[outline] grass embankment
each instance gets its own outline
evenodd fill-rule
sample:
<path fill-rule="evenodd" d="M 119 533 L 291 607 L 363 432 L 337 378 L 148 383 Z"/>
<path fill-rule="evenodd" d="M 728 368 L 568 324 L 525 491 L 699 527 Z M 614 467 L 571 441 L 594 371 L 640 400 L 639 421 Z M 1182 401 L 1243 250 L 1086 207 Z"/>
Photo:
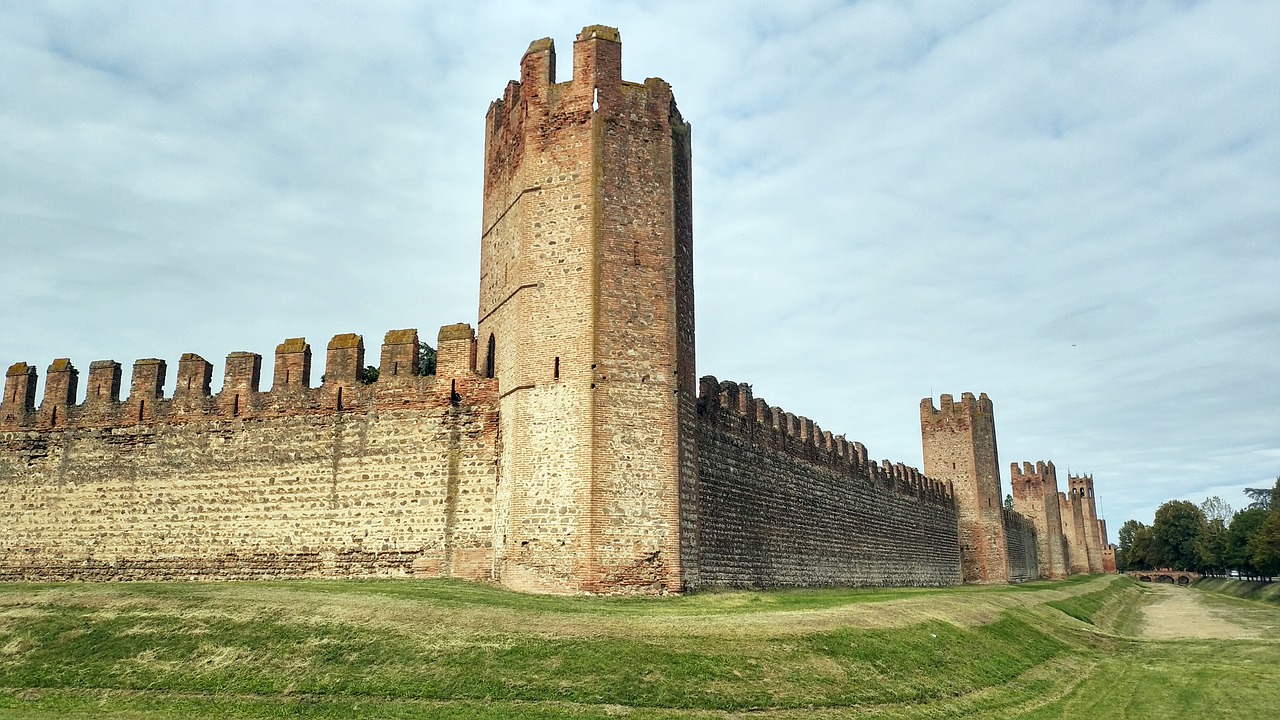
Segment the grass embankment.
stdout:
<path fill-rule="evenodd" d="M 1280 605 L 1280 582 L 1263 582 L 1216 578 L 1202 578 L 1194 583 L 1193 587 L 1200 590 L 1222 594 L 1242 599 L 1265 602 Z"/>
<path fill-rule="evenodd" d="M 931 590 L 838 590 L 708 593 L 676 598 L 620 599 L 525 596 L 478 585 L 444 581 L 317 582 L 220 584 L 0 585 L 0 718 L 111 717 L 553 718 L 886 717 L 1142 717 L 1141 713 L 1108 714 L 1096 705 L 1116 687 L 1145 698 L 1148 684 L 1160 689 L 1145 704 L 1184 713 L 1221 703 L 1280 702 L 1280 644 L 1266 639 L 1247 643 L 1147 643 L 1122 636 L 1138 626 L 1144 590 L 1128 579 L 1113 576 L 1006 587 L 968 587 Z M 1172 705 L 1155 702 L 1181 686 L 1213 685 Z M 1271 688 L 1253 697 L 1250 683 Z"/>

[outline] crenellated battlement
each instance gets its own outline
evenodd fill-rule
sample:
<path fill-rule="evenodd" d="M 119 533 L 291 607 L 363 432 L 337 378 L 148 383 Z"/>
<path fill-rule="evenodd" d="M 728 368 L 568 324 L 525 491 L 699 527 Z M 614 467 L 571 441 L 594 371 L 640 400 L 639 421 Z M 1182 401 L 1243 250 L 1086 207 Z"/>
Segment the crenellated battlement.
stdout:
<path fill-rule="evenodd" d="M 1072 495 L 1084 498 L 1094 498 L 1094 482 L 1091 474 L 1085 475 L 1068 474 L 1068 491 Z"/>
<path fill-rule="evenodd" d="M 1028 461 L 1022 463 L 1014 462 L 1010 463 L 1010 477 L 1013 493 L 1016 500 L 1020 491 L 1024 493 L 1028 492 L 1027 488 L 1031 487 L 1038 488 L 1037 492 L 1041 492 L 1046 485 L 1051 485 L 1056 493 L 1057 480 L 1056 475 L 1056 470 L 1052 461 L 1037 461 L 1033 463 Z"/>
<path fill-rule="evenodd" d="M 469 395 L 473 402 L 490 403 L 496 391 L 496 381 L 479 377 L 475 370 L 475 337 L 469 325 L 451 325 L 440 329 L 436 375 L 418 375 L 419 338 L 416 329 L 396 330 L 386 333 L 378 378 L 365 384 L 359 376 L 364 362 L 363 338 L 354 334 L 338 334 L 328 344 L 325 375 L 320 386 L 311 387 L 312 350 L 304 338 L 289 338 L 276 347 L 271 390 L 260 390 L 262 355 L 250 352 L 232 352 L 226 357 L 223 388 L 217 394 L 211 392 L 213 365 L 194 352 L 181 355 L 173 397 L 163 397 L 168 367 L 162 358 L 142 358 L 133 363 L 128 397 L 121 399 L 122 366 L 114 360 L 100 360 L 90 363 L 85 401 L 76 404 L 79 372 L 68 358 L 57 359 L 47 369 L 44 396 L 38 407 L 34 404 L 37 370 L 23 361 L 12 365 L 7 373 L 4 399 L 0 406 L 0 431 L 108 428 L 154 423 L 182 423 L 210 419 L 251 419 L 293 415 L 416 407 L 460 402 Z"/>
<path fill-rule="evenodd" d="M 953 500 L 950 485 L 930 478 L 914 467 L 884 459 L 878 463 L 869 459 L 867 449 L 862 443 L 849 441 L 842 435 L 834 435 L 804 416 L 799 416 L 770 405 L 762 398 L 755 398 L 750 384 L 718 380 L 712 376 L 703 376 L 700 381 L 698 413 L 701 420 L 738 431 L 761 445 L 785 449 L 788 453 L 813 462 L 837 468 L 890 489 L 930 501 L 950 505 Z"/>
<path fill-rule="evenodd" d="M 667 123 L 676 114 L 670 86 L 659 78 L 648 78 L 642 84 L 622 80 L 622 49 L 620 32 L 615 28 L 601 25 L 586 26 L 577 34 L 573 46 L 572 76 L 565 82 L 556 82 L 556 51 L 554 41 L 549 37 L 533 41 L 523 55 L 520 64 L 520 80 L 508 82 L 501 97 L 491 103 L 486 116 L 486 168 L 497 173 L 486 175 L 486 189 L 510 181 L 520 168 L 528 144 L 544 137 L 547 130 L 587 124 L 596 116 L 608 119 L 626 119 L 630 122 Z M 520 194 L 540 187 L 511 188 L 510 203 L 514 205 Z M 499 218 L 485 217 L 486 229 Z"/>
<path fill-rule="evenodd" d="M 964 392 L 957 403 L 951 394 L 941 394 L 939 400 L 939 406 L 935 407 L 932 397 L 923 398 L 920 403 L 921 419 L 924 424 L 960 424 L 967 425 L 978 419 L 993 422 L 994 415 L 992 402 L 985 392 L 975 397 L 971 392 Z"/>

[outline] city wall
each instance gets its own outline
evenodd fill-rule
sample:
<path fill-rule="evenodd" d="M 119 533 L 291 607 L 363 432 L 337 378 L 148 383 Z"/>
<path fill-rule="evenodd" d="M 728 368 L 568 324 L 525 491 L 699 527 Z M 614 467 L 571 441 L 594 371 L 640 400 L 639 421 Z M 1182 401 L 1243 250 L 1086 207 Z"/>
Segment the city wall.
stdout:
<path fill-rule="evenodd" d="M 941 586 L 960 583 L 960 558 L 956 508 L 949 487 L 903 465 L 869 461 L 865 447 L 825 431 L 806 418 L 787 413 L 753 396 L 750 386 L 703 377 L 698 404 L 700 581 L 702 586 L 766 587 L 788 586 L 853 585 Z"/>
<path fill-rule="evenodd" d="M 1001 509 L 1001 516 L 1006 542 L 1006 555 L 1009 571 L 1009 582 L 1024 582 L 1037 579 L 1040 575 L 1038 556 L 1037 532 L 1033 522 L 1016 511 Z"/>
<path fill-rule="evenodd" d="M 34 406 L 35 372 L 22 362 L 10 368 L 0 412 L 0 504 L 6 523 L 0 534 L 0 580 L 63 580 L 384 576 L 454 576 L 475 579 L 492 578 L 495 564 L 492 506 L 496 480 L 496 385 L 473 372 L 474 341 L 468 325 L 441 329 L 436 375 L 418 376 L 418 334 L 412 330 L 388 332 L 376 383 L 360 383 L 365 351 L 360 337 L 340 334 L 328 345 L 324 384 L 310 388 L 310 346 L 298 338 L 277 347 L 273 388 L 259 392 L 260 355 L 234 352 L 227 360 L 224 388 L 216 395 L 208 392 L 213 367 L 197 355 L 182 356 L 174 397 L 162 397 L 167 364 L 151 359 L 137 361 L 128 398 L 119 399 L 121 367 L 111 360 L 92 363 L 85 402 L 75 405 L 79 372 L 65 359 L 52 363 L 42 404 Z"/>

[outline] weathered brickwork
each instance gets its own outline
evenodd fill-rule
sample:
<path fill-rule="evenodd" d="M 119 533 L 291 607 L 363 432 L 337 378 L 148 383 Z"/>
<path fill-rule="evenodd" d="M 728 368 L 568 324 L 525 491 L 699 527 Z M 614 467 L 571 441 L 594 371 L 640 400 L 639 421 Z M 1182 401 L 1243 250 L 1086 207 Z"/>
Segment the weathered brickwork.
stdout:
<path fill-rule="evenodd" d="M 1068 565 L 1070 574 L 1086 574 L 1090 572 L 1084 534 L 1084 525 L 1082 504 L 1077 496 L 1071 493 L 1059 493 L 1059 504 L 1061 508 L 1061 516 L 1068 548 Z"/>
<path fill-rule="evenodd" d="M 521 75 L 489 109 L 487 121 L 479 335 L 494 346 L 492 372 L 499 380 L 504 448 L 501 471 L 511 521 L 503 552 L 509 557 L 504 582 L 519 589 L 559 591 L 680 591 L 685 559 L 696 552 L 695 532 L 684 535 L 681 528 L 696 525 L 694 437 L 695 392 L 689 128 L 676 109 L 670 87 L 658 78 L 639 84 L 622 80 L 620 38 L 616 29 L 590 25 L 575 40 L 571 80 L 557 84 L 555 47 L 549 38 L 532 43 L 521 62 Z"/>
<path fill-rule="evenodd" d="M 1006 542 L 1006 559 L 1009 567 L 1009 582 L 1023 582 L 1036 579 L 1041 576 L 1038 558 L 1038 541 L 1036 529 L 1033 522 L 1015 511 L 1002 510 L 1002 524 Z"/>
<path fill-rule="evenodd" d="M 1039 575 L 1045 578 L 1062 579 L 1068 574 L 1067 549 L 1058 502 L 1056 470 L 1052 462 L 1037 461 L 1034 466 L 1028 461 L 1020 468 L 1018 463 L 1011 463 L 1010 478 L 1014 509 L 1032 521 L 1037 533 L 1037 555 L 1039 563 Z"/>
<path fill-rule="evenodd" d="M 1080 533 L 1084 547 L 1088 572 L 1099 573 L 1103 571 L 1102 554 L 1102 543 L 1094 496 L 1093 479 L 1091 475 L 1069 475 L 1068 482 L 1070 494 L 1078 499 L 1081 515 Z"/>
<path fill-rule="evenodd" d="M 477 333 L 464 324 L 441 327 L 435 375 L 420 376 L 417 331 L 387 332 L 378 357 L 376 382 L 366 383 L 363 339 L 339 334 L 327 345 L 320 384 L 313 384 L 312 349 L 302 338 L 287 339 L 275 349 L 270 390 L 261 390 L 262 356 L 240 351 L 226 357 L 221 391 L 211 393 L 214 365 L 194 353 L 181 356 L 168 398 L 169 365 L 159 358 L 137 360 L 127 380 L 119 362 L 91 362 L 79 405 L 81 374 L 68 358 L 51 363 L 39 398 L 37 368 L 19 362 L 8 368 L 0 409 L 0 580 L 439 576 L 486 580 L 529 592 L 654 594 L 720 586 L 913 585 L 1018 581 L 1114 566 L 1094 504 L 1092 477 L 1071 478 L 1069 494 L 1058 494 L 1052 464 L 1012 477 L 1016 512 L 1003 508 L 992 406 L 986 395 L 920 403 L 925 471 L 867 457 L 866 449 L 753 397 L 749 386 L 695 378 L 690 130 L 663 80 L 623 81 L 620 36 L 615 28 L 589 25 L 575 38 L 570 79 L 557 83 L 555 47 L 549 38 L 533 42 L 520 62 L 520 75 L 487 110 Z"/>
<path fill-rule="evenodd" d="M 228 359 L 225 388 L 217 395 L 208 394 L 211 366 L 197 355 L 184 355 L 174 398 L 160 397 L 166 363 L 149 359 L 135 363 L 130 397 L 119 400 L 120 366 L 111 360 L 92 363 L 86 402 L 72 405 L 78 372 L 66 359 L 53 362 L 45 387 L 54 388 L 36 412 L 13 394 L 0 407 L 0 506 L 6 521 L 0 540 L 0 579 L 223 578 L 441 575 L 485 580 L 494 574 L 492 509 L 496 484 L 495 382 L 457 371 L 456 355 L 471 353 L 471 331 L 463 325 L 465 338 L 456 340 L 459 328 L 446 328 L 440 339 L 440 364 L 449 374 L 417 377 L 416 357 L 398 369 L 386 365 L 393 342 L 384 347 L 383 376 L 366 386 L 339 372 L 343 366 L 362 367 L 363 346 L 355 336 L 338 336 L 330 346 L 325 385 L 309 389 L 310 347 L 301 339 L 288 340 L 276 349 L 276 380 L 270 393 L 257 391 L 260 356 L 240 352 Z M 387 340 L 400 338 L 417 353 L 416 331 L 396 331 Z M 20 367 L 12 375 L 23 386 L 30 373 Z"/>
<path fill-rule="evenodd" d="M 959 583 L 959 553 L 956 512 L 949 488 L 902 464 L 869 462 L 865 447 L 823 430 L 806 418 L 793 416 L 752 396 L 751 387 L 704 376 L 699 400 L 700 506 L 702 511 L 700 586 L 764 587 L 835 585 L 946 585 Z"/>
<path fill-rule="evenodd" d="M 940 396 L 940 408 L 935 408 L 931 398 L 922 399 L 920 407 L 925 474 L 932 478 L 952 484 L 958 508 L 964 582 L 1003 583 L 1010 581 L 1006 540 L 1004 536 L 1003 505 L 992 403 L 985 393 L 976 398 L 970 393 L 964 393 L 958 404 L 949 393 Z"/>

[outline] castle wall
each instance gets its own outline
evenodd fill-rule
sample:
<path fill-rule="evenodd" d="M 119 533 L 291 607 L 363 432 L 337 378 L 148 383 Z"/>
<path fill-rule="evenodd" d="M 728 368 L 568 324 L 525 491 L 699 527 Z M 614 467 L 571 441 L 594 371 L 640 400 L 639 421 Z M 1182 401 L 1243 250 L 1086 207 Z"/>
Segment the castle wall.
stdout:
<path fill-rule="evenodd" d="M 362 385 L 341 371 L 361 367 L 363 349 L 356 336 L 340 336 L 330 345 L 327 383 L 307 388 L 311 352 L 299 338 L 278 347 L 273 391 L 257 392 L 260 356 L 239 352 L 227 361 L 227 383 L 218 395 L 207 395 L 210 365 L 196 355 L 183 356 L 175 398 L 158 397 L 166 370 L 163 361 L 145 360 L 135 365 L 133 393 L 119 401 L 119 365 L 109 361 L 93 363 L 87 402 L 72 406 L 63 390 L 76 373 L 68 361 L 57 361 L 51 370 L 64 376 L 38 410 L 24 412 L 20 405 L 0 405 L 0 506 L 6 510 L 0 531 L 0 579 L 130 579 L 379 576 L 452 576 L 480 580 L 494 575 L 493 511 L 497 433 L 493 383 L 459 370 L 458 354 L 470 352 L 470 330 L 463 341 L 442 336 L 438 376 L 389 373 L 372 385 Z"/>
<path fill-rule="evenodd" d="M 823 431 L 810 421 L 768 406 L 762 399 L 753 398 L 749 387 L 704 377 L 699 402 L 700 586 L 761 587 L 842 585 L 863 586 L 936 586 L 960 583 L 956 511 L 948 487 L 902 465 L 869 463 L 864 447 Z"/>
<path fill-rule="evenodd" d="M 1117 572 L 1116 557 L 1116 547 L 1112 545 L 1104 545 L 1101 553 L 1102 559 L 1103 572 L 1113 574 Z"/>
<path fill-rule="evenodd" d="M 1006 540 L 1006 559 L 1009 566 L 1009 582 L 1023 582 L 1036 579 L 1040 572 L 1038 553 L 1038 535 L 1033 522 L 1015 511 L 1002 510 L 1002 523 Z"/>

